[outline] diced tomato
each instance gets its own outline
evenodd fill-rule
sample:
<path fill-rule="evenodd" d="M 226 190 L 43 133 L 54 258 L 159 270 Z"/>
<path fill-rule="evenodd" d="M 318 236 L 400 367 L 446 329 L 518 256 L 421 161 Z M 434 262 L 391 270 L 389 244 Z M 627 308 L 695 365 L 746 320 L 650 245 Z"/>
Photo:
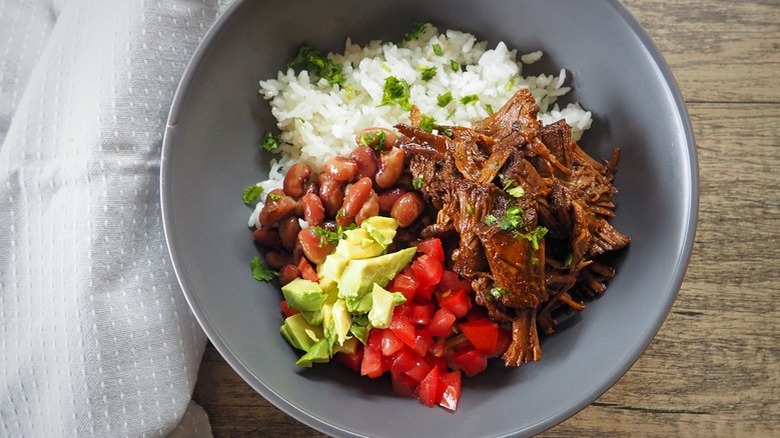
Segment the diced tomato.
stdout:
<path fill-rule="evenodd" d="M 415 279 L 417 279 L 421 285 L 434 285 L 440 282 L 443 272 L 443 266 L 442 262 L 426 254 L 421 254 L 412 263 L 411 267 L 414 273 Z"/>
<path fill-rule="evenodd" d="M 361 370 L 361 366 L 363 357 L 363 348 L 357 348 L 354 353 L 350 353 L 338 352 L 335 356 L 335 361 L 339 363 L 347 368 L 358 372 Z"/>
<path fill-rule="evenodd" d="M 407 299 L 407 301 L 411 301 L 414 299 L 416 291 L 418 287 L 418 283 L 411 272 L 409 273 L 401 272 L 395 276 L 387 286 L 387 290 L 394 292 L 401 292 Z"/>
<path fill-rule="evenodd" d="M 445 372 L 447 368 L 447 360 L 443 357 L 438 357 L 431 353 L 426 356 L 426 361 L 430 366 L 439 368 L 441 372 Z"/>
<path fill-rule="evenodd" d="M 431 367 L 426 360 L 422 357 L 418 357 L 414 359 L 412 367 L 407 370 L 404 374 L 405 374 L 418 382 L 422 381 L 430 371 Z"/>
<path fill-rule="evenodd" d="M 298 265 L 298 268 L 302 278 L 310 281 L 317 282 L 319 281 L 318 275 L 312 266 L 305 257 L 301 257 L 301 259 Z"/>
<path fill-rule="evenodd" d="M 299 313 L 299 311 L 294 309 L 291 309 L 288 305 L 285 299 L 280 302 L 281 309 L 285 317 L 288 317 L 293 315 Z"/>
<path fill-rule="evenodd" d="M 468 293 L 472 292 L 471 284 L 468 280 L 462 279 L 453 271 L 444 269 L 439 285 L 441 291 L 445 292 L 462 289 Z"/>
<path fill-rule="evenodd" d="M 416 333 L 413 350 L 420 356 L 425 356 L 434 343 L 432 336 L 425 330 L 417 330 Z"/>
<path fill-rule="evenodd" d="M 415 341 L 416 335 L 414 326 L 408 318 L 400 312 L 394 312 L 390 324 L 390 330 L 405 344 L 411 348 L 415 348 Z"/>
<path fill-rule="evenodd" d="M 432 336 L 439 337 L 443 337 L 448 335 L 452 332 L 452 328 L 456 318 L 454 314 L 445 308 L 439 308 L 434 314 L 427 326 L 428 333 Z"/>
<path fill-rule="evenodd" d="M 412 396 L 414 393 L 418 385 L 418 381 L 414 380 L 409 376 L 405 374 L 401 373 L 402 374 L 391 374 L 391 379 L 394 392 L 400 395 L 407 396 Z"/>
<path fill-rule="evenodd" d="M 404 343 L 394 334 L 392 330 L 386 329 L 375 329 L 377 328 L 371 330 L 371 333 L 376 332 L 381 333 L 380 350 L 383 356 L 391 356 L 403 347 Z"/>
<path fill-rule="evenodd" d="M 425 302 L 430 301 L 433 294 L 436 289 L 437 285 L 435 284 L 430 284 L 426 285 L 421 285 L 417 288 L 416 295 L 418 297 L 418 301 Z"/>
<path fill-rule="evenodd" d="M 453 372 L 444 372 L 440 373 L 439 382 L 437 390 L 437 403 L 441 406 L 451 411 L 455 411 L 457 407 L 460 396 L 461 388 L 461 374 L 458 370 Z"/>
<path fill-rule="evenodd" d="M 392 375 L 398 375 L 405 374 L 414 366 L 417 359 L 416 355 L 409 348 L 404 346 L 397 352 L 393 356 L 390 371 Z"/>
<path fill-rule="evenodd" d="M 363 355 L 360 370 L 361 375 L 370 377 L 371 378 L 377 378 L 385 371 L 382 361 L 381 353 L 378 349 L 372 348 L 366 345 L 363 350 Z"/>
<path fill-rule="evenodd" d="M 411 321 L 415 324 L 420 325 L 427 325 L 433 315 L 434 311 L 434 305 L 431 303 L 425 303 L 423 304 L 414 304 L 411 309 L 412 309 L 410 316 Z"/>
<path fill-rule="evenodd" d="M 421 241 L 417 245 L 417 251 L 423 253 L 432 257 L 442 263 L 445 261 L 444 251 L 440 239 L 436 238 L 432 238 Z"/>
<path fill-rule="evenodd" d="M 472 377 L 484 371 L 487 367 L 487 357 L 483 354 L 473 348 L 464 348 L 453 353 L 450 358 L 458 369 L 464 372 L 467 376 Z"/>
<path fill-rule="evenodd" d="M 430 407 L 434 406 L 436 404 L 438 397 L 438 392 L 440 372 L 439 367 L 432 367 L 429 372 L 420 383 L 416 392 L 417 399 L 423 404 Z"/>
<path fill-rule="evenodd" d="M 464 290 L 460 289 L 454 291 L 448 292 L 442 295 L 438 300 L 441 307 L 447 309 L 451 312 L 458 318 L 464 317 L 472 307 L 472 303 L 471 299 Z"/>
<path fill-rule="evenodd" d="M 508 346 L 511 339 L 511 335 L 509 331 L 487 318 L 482 318 L 460 323 L 459 328 L 476 350 L 486 355 L 491 356 L 502 354 Z"/>

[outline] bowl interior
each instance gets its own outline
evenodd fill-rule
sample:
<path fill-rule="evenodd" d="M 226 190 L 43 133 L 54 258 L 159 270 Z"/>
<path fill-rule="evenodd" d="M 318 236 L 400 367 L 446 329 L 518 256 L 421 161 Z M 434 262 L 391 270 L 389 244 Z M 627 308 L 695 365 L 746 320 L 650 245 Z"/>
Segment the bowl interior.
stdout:
<path fill-rule="evenodd" d="M 661 326 L 682 280 L 692 247 L 698 203 L 696 159 L 692 136 L 682 100 L 666 65 L 638 24 L 617 1 L 567 2 L 503 1 L 365 1 L 311 2 L 302 1 L 270 2 L 236 1 L 207 36 L 183 78 L 173 106 L 163 148 L 161 188 L 165 229 L 176 273 L 196 317 L 222 355 L 252 387 L 291 416 L 328 434 L 347 436 L 497 436 L 538 433 L 577 412 L 609 388 L 633 363 Z M 399 40 L 414 22 L 432 22 L 440 28 L 470 32 L 494 45 L 500 40 L 521 53 L 544 50 L 544 60 L 532 69 L 553 72 L 566 68 L 574 91 L 565 101 L 575 100 L 594 113 L 594 126 L 580 143 L 593 156 L 608 158 L 615 146 L 623 150 L 615 183 L 619 191 L 615 226 L 633 238 L 631 246 L 617 258 L 617 274 L 604 297 L 589 304 L 583 313 L 567 320 L 556 334 L 542 340 L 543 361 L 511 370 L 495 362 L 487 373 L 465 381 L 461 403 L 456 413 L 424 408 L 409 399 L 392 395 L 389 381 L 359 378 L 335 365 L 302 370 L 293 365 L 297 355 L 278 334 L 283 318 L 279 310 L 280 293 L 273 286 L 256 282 L 250 275 L 249 260 L 258 252 L 245 225 L 250 211 L 239 199 L 245 186 L 264 179 L 269 156 L 258 147 L 261 135 L 275 124 L 267 103 L 258 97 L 258 80 L 274 77 L 304 43 L 325 51 L 341 51 L 347 37 L 361 44 L 374 39 Z"/>

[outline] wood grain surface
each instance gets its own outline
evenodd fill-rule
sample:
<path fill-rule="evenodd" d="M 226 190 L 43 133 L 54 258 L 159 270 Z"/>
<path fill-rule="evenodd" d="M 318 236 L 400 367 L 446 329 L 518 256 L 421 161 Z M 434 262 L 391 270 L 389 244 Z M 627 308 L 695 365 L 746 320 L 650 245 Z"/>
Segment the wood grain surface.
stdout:
<path fill-rule="evenodd" d="M 775 300 L 780 299 L 780 130 L 780 1 L 668 0 L 624 0 L 625 4 L 647 30 L 671 67 L 687 103 L 697 141 L 701 183 L 700 216 L 692 260 L 677 301 L 656 338 L 632 368 L 615 386 L 584 410 L 540 436 L 719 436 L 780 436 L 780 308 Z M 238 377 L 209 344 L 203 358 L 193 399 L 209 413 L 214 436 L 323 436 L 282 413 L 256 393 Z"/>

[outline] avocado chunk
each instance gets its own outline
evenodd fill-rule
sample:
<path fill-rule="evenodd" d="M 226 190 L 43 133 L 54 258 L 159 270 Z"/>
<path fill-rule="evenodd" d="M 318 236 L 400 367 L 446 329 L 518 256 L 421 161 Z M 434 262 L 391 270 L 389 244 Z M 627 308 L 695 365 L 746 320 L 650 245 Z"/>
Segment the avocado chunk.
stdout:
<path fill-rule="evenodd" d="M 319 284 L 301 278 L 297 278 L 292 281 L 281 288 L 283 294 L 288 306 L 292 309 L 303 311 L 318 311 L 328 296 L 322 290 Z"/>
<path fill-rule="evenodd" d="M 321 327 L 315 326 L 308 323 L 302 314 L 298 313 L 286 318 L 280 330 L 283 337 L 294 347 L 300 350 L 307 351 L 318 341 L 323 338 L 323 331 Z"/>
<path fill-rule="evenodd" d="M 393 314 L 393 310 L 395 306 L 402 304 L 406 301 L 406 297 L 401 292 L 389 292 L 377 284 L 374 284 L 371 294 L 373 303 L 368 314 L 369 321 L 372 327 L 377 328 L 388 328 Z"/>
<path fill-rule="evenodd" d="M 330 358 L 330 346 L 328 341 L 323 338 L 313 344 L 307 352 L 296 361 L 296 365 L 303 367 L 311 367 L 313 363 L 321 363 L 328 362 Z"/>
<path fill-rule="evenodd" d="M 331 316 L 333 323 L 337 344 L 343 346 L 347 339 L 352 320 L 351 316 L 347 309 L 346 303 L 342 299 L 338 299 L 333 305 L 331 312 Z"/>
<path fill-rule="evenodd" d="M 392 243 L 392 241 L 396 234 L 398 223 L 395 219 L 387 217 L 377 216 L 366 218 L 361 224 L 361 228 L 364 228 L 375 241 L 386 248 Z"/>
<path fill-rule="evenodd" d="M 339 241 L 334 253 L 342 257 L 347 260 L 364 259 L 374 257 L 380 255 L 385 251 L 386 247 L 377 242 L 369 233 L 365 228 L 357 228 L 343 232 L 346 238 Z"/>
<path fill-rule="evenodd" d="M 413 247 L 368 259 L 350 260 L 337 280 L 340 298 L 354 297 L 361 297 L 371 291 L 375 283 L 383 287 L 393 278 L 409 263 L 416 253 L 416 248 Z"/>

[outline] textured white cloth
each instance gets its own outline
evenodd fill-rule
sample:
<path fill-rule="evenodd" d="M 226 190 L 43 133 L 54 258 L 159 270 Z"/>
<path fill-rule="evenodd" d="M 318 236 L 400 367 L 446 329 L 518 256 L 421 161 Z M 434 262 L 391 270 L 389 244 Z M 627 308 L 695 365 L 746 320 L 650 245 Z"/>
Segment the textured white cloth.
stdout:
<path fill-rule="evenodd" d="M 205 413 L 190 400 L 206 338 L 191 314 L 172 271 L 162 230 L 158 188 L 161 143 L 166 117 L 177 84 L 193 50 L 229 0 L 0 0 L 0 353 L 0 437 L 211 435 Z"/>

